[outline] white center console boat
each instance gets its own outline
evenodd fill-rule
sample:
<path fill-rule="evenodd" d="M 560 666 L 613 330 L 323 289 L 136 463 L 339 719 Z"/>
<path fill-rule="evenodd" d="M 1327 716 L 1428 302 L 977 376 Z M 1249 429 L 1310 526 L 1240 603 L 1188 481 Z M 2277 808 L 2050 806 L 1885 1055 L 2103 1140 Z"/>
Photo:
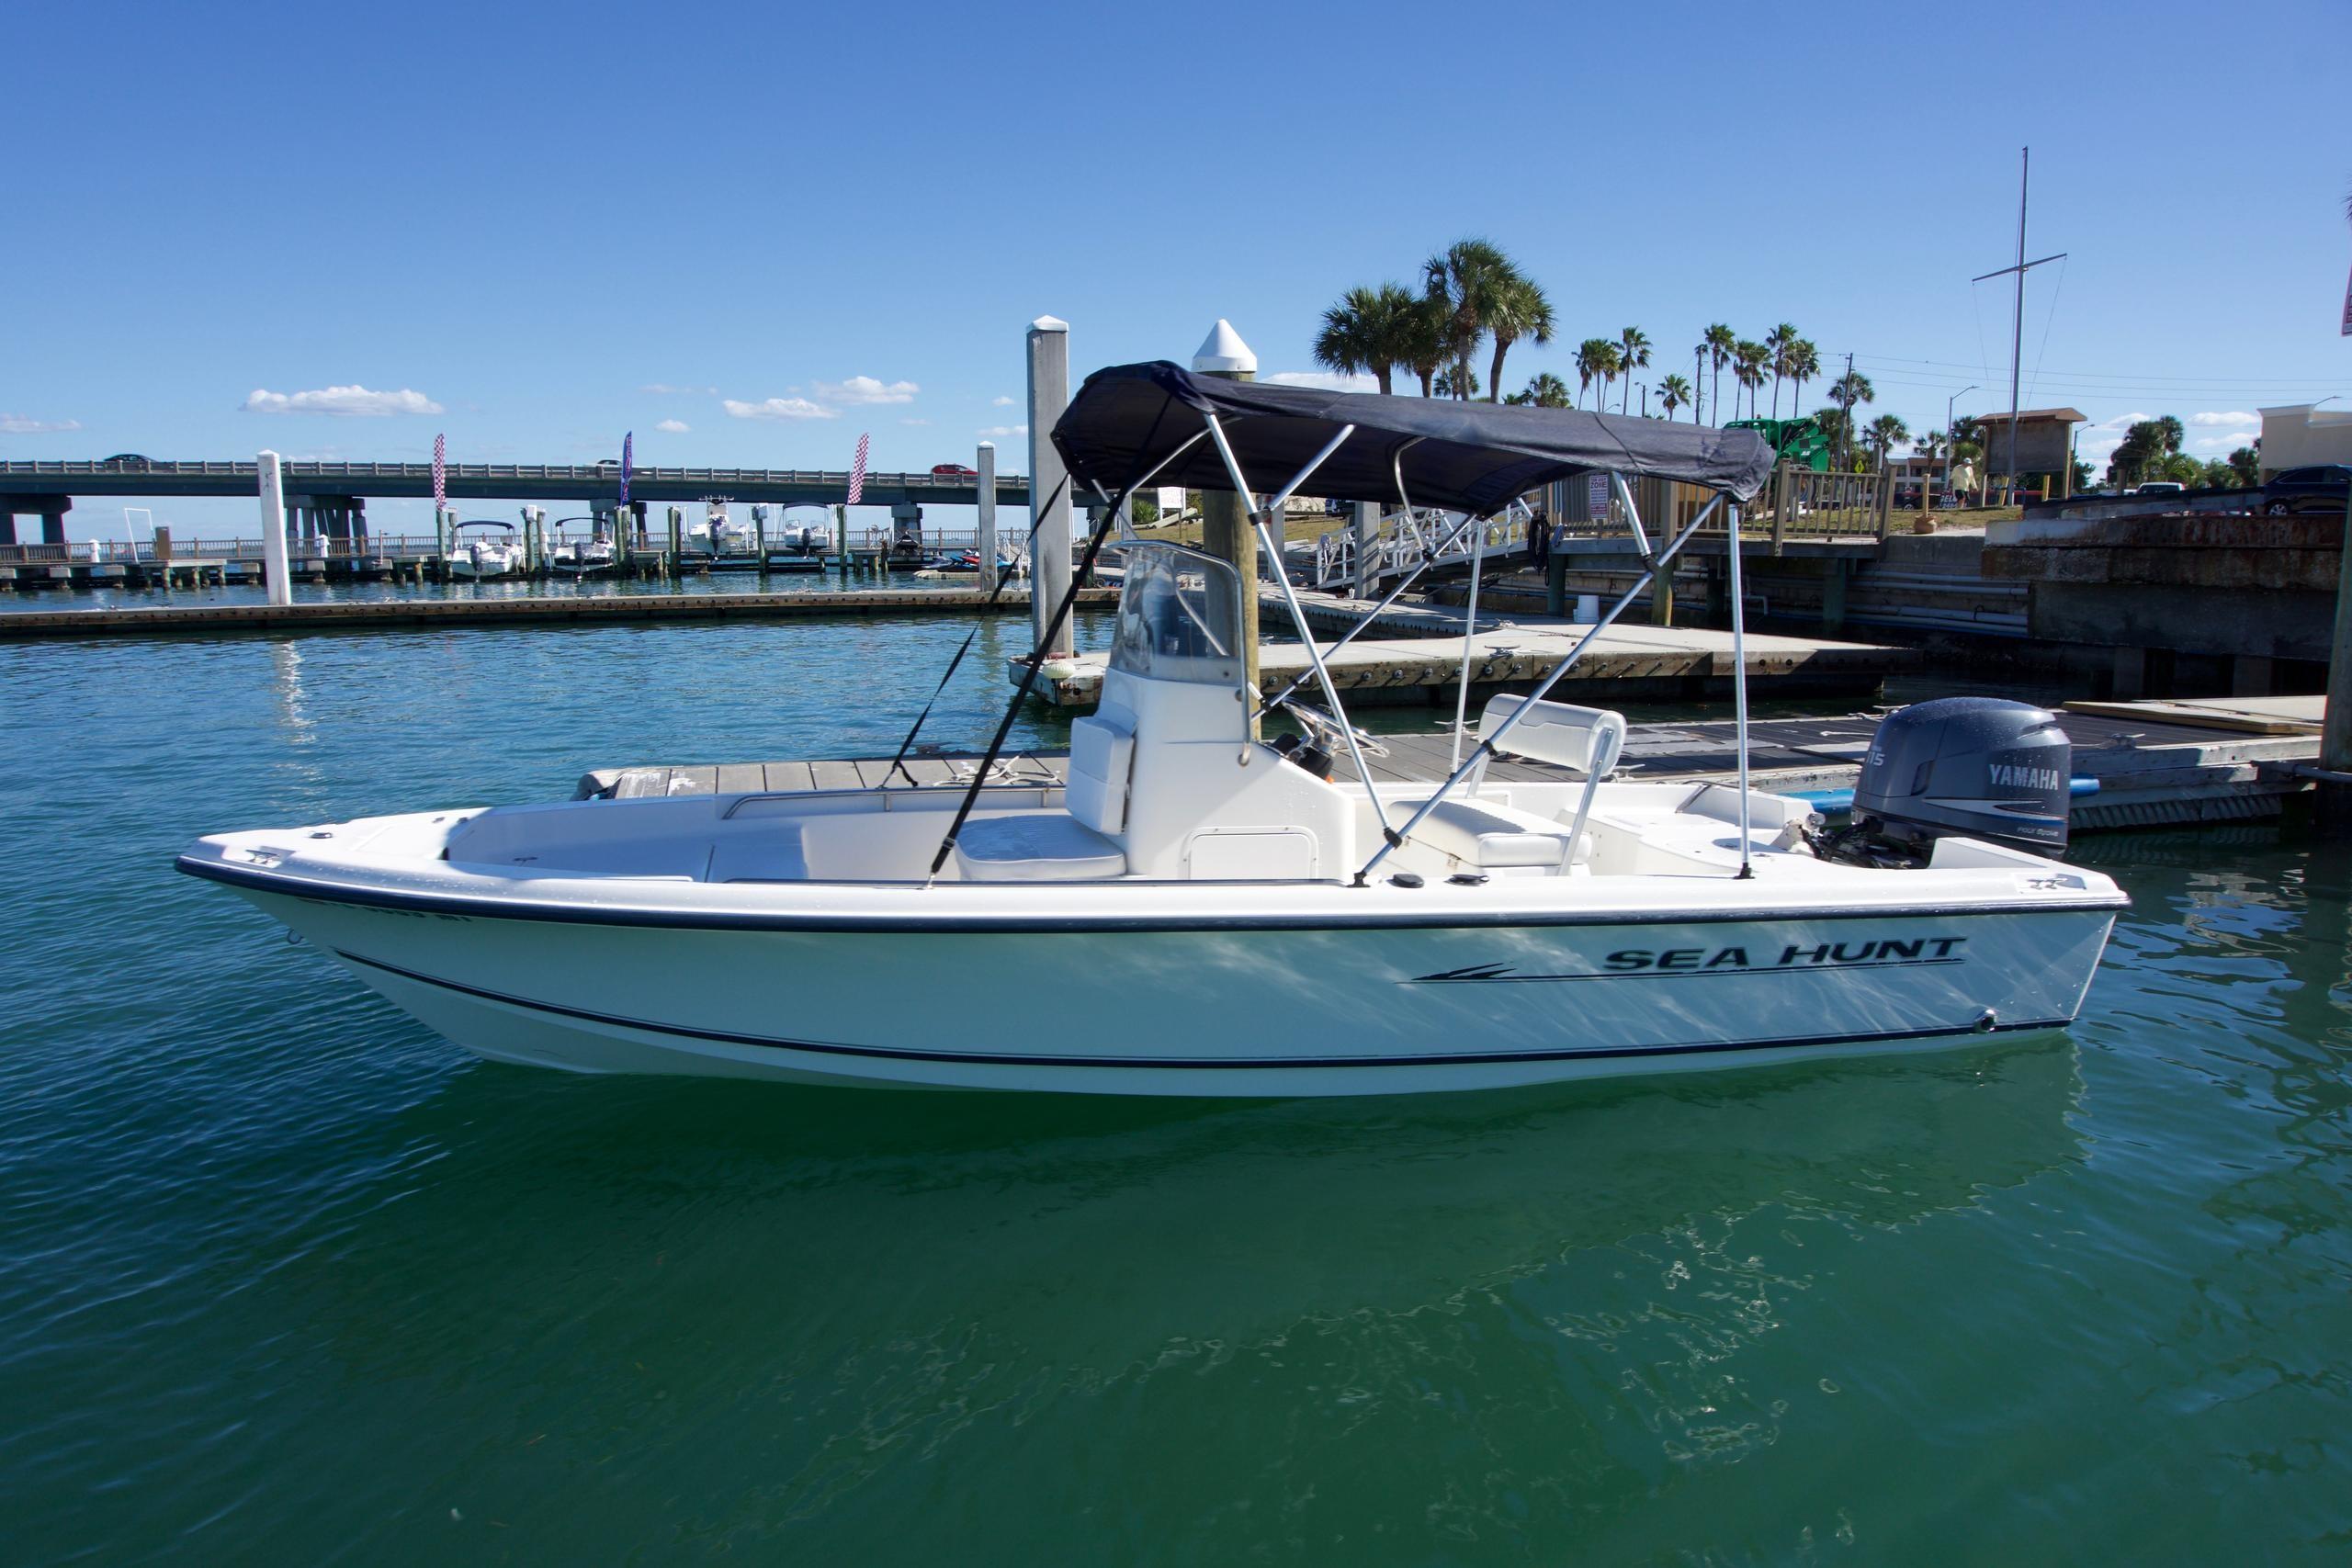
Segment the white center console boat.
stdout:
<path fill-rule="evenodd" d="M 1825 833 L 1804 804 L 1726 784 L 1611 783 L 1624 721 L 1533 694 L 1487 702 L 1462 766 L 1442 784 L 1336 783 L 1333 754 L 1363 750 L 1328 681 L 1304 742 L 1258 742 L 1238 639 L 1242 587 L 1226 562 L 1171 544 L 1131 544 L 1101 709 L 1074 725 L 1067 785 L 1003 777 L 984 761 L 966 784 L 451 809 L 201 838 L 178 863 L 240 892 L 441 1033 L 486 1056 L 591 1071 L 693 1073 L 883 1085 L 1186 1095 L 1388 1094 L 1918 1048 L 2072 1021 L 2124 897 L 2109 879 L 2036 852 L 2063 841 L 2066 763 L 2044 716 L 2009 705 L 1928 705 L 1891 720 L 1864 779 L 1855 829 Z M 1224 383 L 1157 364 L 1098 372 L 1055 430 L 1073 474 L 1105 495 L 1156 481 L 1248 491 L 1247 463 L 1295 476 L 1258 514 L 1261 527 L 1300 482 L 1343 499 L 1398 499 L 1481 515 L 1536 484 L 1577 472 L 1654 473 L 1711 486 L 1724 506 L 1753 493 L 1770 460 L 1756 436 L 1589 414 Z M 1487 764 L 1499 756 L 1554 764 L 1558 783 L 1502 782 Z M 1705 514 L 1643 556 L 1663 569 Z"/>

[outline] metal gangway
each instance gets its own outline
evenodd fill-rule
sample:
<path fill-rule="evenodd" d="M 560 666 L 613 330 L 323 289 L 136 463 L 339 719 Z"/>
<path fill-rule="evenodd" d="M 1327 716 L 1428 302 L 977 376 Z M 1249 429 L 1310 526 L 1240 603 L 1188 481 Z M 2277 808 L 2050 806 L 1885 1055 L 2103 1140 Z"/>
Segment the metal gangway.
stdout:
<path fill-rule="evenodd" d="M 1400 509 L 1384 514 L 1373 534 L 1363 591 L 1375 593 L 1384 580 L 1407 575 L 1425 567 L 1432 570 L 1468 566 L 1476 559 L 1506 569 L 1531 558 L 1530 537 L 1535 513 L 1521 499 L 1477 525 L 1464 528 L 1463 513 L 1426 508 Z M 1318 535 L 1315 544 L 1311 576 L 1314 588 L 1330 592 L 1352 591 L 1356 582 L 1357 532 L 1351 525 Z"/>

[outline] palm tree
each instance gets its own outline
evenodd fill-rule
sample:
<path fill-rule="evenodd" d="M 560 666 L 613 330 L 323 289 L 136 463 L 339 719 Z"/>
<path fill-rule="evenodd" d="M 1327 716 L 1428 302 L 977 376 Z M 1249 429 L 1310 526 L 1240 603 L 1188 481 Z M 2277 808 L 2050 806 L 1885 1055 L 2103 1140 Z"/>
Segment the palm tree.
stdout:
<path fill-rule="evenodd" d="M 1793 324 L 1782 322 L 1766 334 L 1762 344 L 1769 357 L 1769 365 L 1773 379 L 1774 411 L 1772 417 L 1778 419 L 1778 400 L 1781 380 L 1785 373 L 1789 350 L 1800 339 Z"/>
<path fill-rule="evenodd" d="M 1909 440 L 1909 432 L 1904 421 L 1893 413 L 1883 413 L 1875 418 L 1868 429 L 1867 441 L 1879 465 L 1883 466 L 1893 446 Z"/>
<path fill-rule="evenodd" d="M 1446 315 L 1444 302 L 1425 298 L 1413 301 L 1413 308 L 1400 322 L 1400 361 L 1417 375 L 1423 398 L 1433 396 L 1433 380 L 1439 367 L 1446 361 Z"/>
<path fill-rule="evenodd" d="M 1915 454 L 1930 461 L 1943 455 L 1947 438 L 1944 433 L 1939 431 L 1929 431 L 1917 437 L 1913 443 Z"/>
<path fill-rule="evenodd" d="M 1630 326 L 1623 330 L 1618 341 L 1620 367 L 1627 381 L 1623 402 L 1621 406 L 1621 413 L 1629 412 L 1630 398 L 1633 384 L 1632 374 L 1634 370 L 1648 367 L 1651 362 L 1650 341 L 1639 328 Z"/>
<path fill-rule="evenodd" d="M 1394 367 L 1408 359 L 1415 316 L 1421 303 L 1401 287 L 1390 281 L 1378 286 L 1351 288 L 1338 303 L 1327 310 L 1312 352 L 1317 363 L 1340 374 L 1372 374 L 1381 394 L 1392 394 Z"/>
<path fill-rule="evenodd" d="M 1459 399 L 1474 379 L 1469 364 L 1507 290 L 1522 279 L 1500 249 L 1484 239 L 1473 238 L 1459 241 L 1424 263 L 1424 293 L 1434 308 L 1441 305 L 1445 356 L 1456 371 L 1450 379 Z"/>
<path fill-rule="evenodd" d="M 1736 334 L 1728 325 L 1718 323 L 1708 327 L 1702 335 L 1702 347 L 1709 356 L 1713 375 L 1709 402 L 1715 411 L 1715 420 L 1718 426 L 1724 423 L 1720 409 L 1720 380 L 1722 370 L 1735 356 Z"/>
<path fill-rule="evenodd" d="M 1532 378 L 1522 391 L 1510 395 L 1504 400 L 1509 403 L 1556 409 L 1571 407 L 1573 400 L 1569 389 L 1557 376 L 1550 372 L 1542 372 Z"/>
<path fill-rule="evenodd" d="M 1590 388 L 1597 378 L 1605 384 L 1615 376 L 1619 367 L 1617 345 L 1606 338 L 1590 338 L 1580 344 L 1576 359 L 1576 367 L 1579 376 L 1579 400 L 1583 391 Z"/>
<path fill-rule="evenodd" d="M 1849 369 L 1832 385 L 1830 395 L 1845 413 L 1844 426 L 1849 434 L 1848 448 L 1850 452 L 1850 434 L 1853 429 L 1853 411 L 1856 405 L 1874 400 L 1874 389 L 1867 377 Z"/>
<path fill-rule="evenodd" d="M 1803 386 L 1806 380 L 1816 378 L 1821 370 L 1817 347 L 1811 341 L 1799 339 L 1791 344 L 1785 352 L 1786 370 L 1792 383 L 1792 418 L 1801 404 Z"/>
<path fill-rule="evenodd" d="M 1489 376 L 1489 401 L 1499 396 L 1505 355 L 1511 345 L 1522 338 L 1532 339 L 1539 346 L 1550 344 L 1555 326 L 1554 310 L 1541 287 L 1516 273 L 1498 292 L 1486 322 L 1494 343 Z"/>
<path fill-rule="evenodd" d="M 1676 410 L 1691 402 L 1692 391 L 1690 383 L 1678 374 L 1670 374 L 1664 378 L 1659 387 L 1659 400 L 1668 419 L 1671 420 Z M 1694 423 L 1697 412 L 1694 407 Z"/>
<path fill-rule="evenodd" d="M 1756 417 L 1755 394 L 1764 382 L 1764 367 L 1768 359 L 1768 351 L 1759 344 L 1747 340 L 1740 340 L 1734 344 L 1735 375 L 1737 387 L 1746 389 L 1749 395 L 1748 418 Z M 1735 401 L 1735 415 L 1737 411 L 1736 396 Z"/>
<path fill-rule="evenodd" d="M 1457 366 L 1449 365 L 1436 375 L 1434 389 L 1439 398 L 1461 400 L 1476 398 L 1482 388 L 1475 370 Z"/>

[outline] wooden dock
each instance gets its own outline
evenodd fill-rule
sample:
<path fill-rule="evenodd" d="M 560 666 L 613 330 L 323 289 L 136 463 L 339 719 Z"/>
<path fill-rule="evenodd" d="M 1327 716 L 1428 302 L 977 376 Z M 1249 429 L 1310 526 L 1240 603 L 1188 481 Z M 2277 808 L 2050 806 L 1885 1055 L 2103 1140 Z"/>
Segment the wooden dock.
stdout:
<path fill-rule="evenodd" d="M 2098 793 L 2074 800 L 2071 823 L 2077 831 L 2249 820 L 2276 817 L 2288 798 L 2311 787 L 2298 773 L 2318 755 L 2317 720 L 2297 734 L 2261 734 L 2159 719 L 2063 712 L 2060 719 L 2074 744 L 2073 773 L 2098 781 Z M 848 790 L 886 787 L 952 788 L 969 783 L 978 754 L 933 749 L 910 756 L 894 777 L 888 758 L 616 767 L 593 770 L 578 780 L 574 798 L 620 800 L 691 795 Z M 1881 715 L 1854 713 L 1824 717 L 1758 720 L 1751 725 L 1750 768 L 1754 786 L 1777 794 L 1850 789 Z M 1719 782 L 1737 776 L 1732 721 L 1713 719 L 1634 725 L 1616 777 L 1630 782 Z M 1386 754 L 1367 759 L 1376 780 L 1434 784 L 1451 772 L 1450 736 L 1425 732 L 1377 737 Z M 1067 753 L 1038 750 L 1000 758 L 1000 780 L 1058 785 L 1066 776 Z M 1497 761 L 1488 776 L 1504 781 L 1555 782 L 1577 776 L 1547 764 Z M 1357 777 L 1347 757 L 1335 760 L 1336 777 L 1349 783 Z"/>
<path fill-rule="evenodd" d="M 1733 670 L 1731 634 L 1724 629 L 1618 622 L 1595 639 L 1557 689 L 1569 700 L 1694 700 L 1727 693 Z M 1385 612 L 1371 630 L 1405 634 L 1361 637 L 1334 652 L 1319 639 L 1332 680 L 1351 706 L 1421 705 L 1450 701 L 1463 663 L 1462 614 L 1457 609 L 1401 603 Z M 1749 631 L 1745 638 L 1747 676 L 1758 693 L 1871 694 L 1886 677 L 1914 670 L 1921 657 L 1916 649 Z M 1589 629 L 1589 624 L 1540 615 L 1490 615 L 1482 612 L 1474 641 L 1473 699 L 1508 691 L 1526 692 L 1555 668 Z M 1032 694 L 1057 709 L 1091 709 L 1100 699 L 1105 655 L 1083 654 L 1048 663 Z M 1303 644 L 1268 641 L 1261 649 L 1261 685 L 1265 696 L 1276 694 L 1310 670 Z M 1318 593 L 1301 597 L 1311 626 L 1343 629 L 1374 606 Z M 1261 608 L 1261 624 L 1270 635 L 1289 628 L 1287 607 L 1271 599 Z M 1008 682 L 1019 684 L 1023 659 L 1007 663 Z"/>
<path fill-rule="evenodd" d="M 824 592 L 567 595 L 459 599 L 394 598 L 379 601 L 22 612 L 0 613 L 0 640 L 335 631 L 726 619 L 754 620 L 887 615 L 1028 613 L 1028 594 L 1023 587 L 1010 587 L 992 604 L 986 592 L 950 589 L 878 589 Z M 1082 589 L 1078 603 L 1088 609 L 1114 607 L 1115 589 Z"/>

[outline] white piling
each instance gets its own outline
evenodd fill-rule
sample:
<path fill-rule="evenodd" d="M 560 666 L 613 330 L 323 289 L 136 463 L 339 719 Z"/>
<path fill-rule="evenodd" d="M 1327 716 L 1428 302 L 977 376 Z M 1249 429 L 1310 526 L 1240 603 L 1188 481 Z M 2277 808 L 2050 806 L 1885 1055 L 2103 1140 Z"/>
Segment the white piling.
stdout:
<path fill-rule="evenodd" d="M 1027 334 L 1029 458 L 1033 538 L 1031 583 L 1034 637 L 1042 642 L 1069 585 L 1072 569 L 1071 501 L 1066 482 L 1067 471 L 1049 434 L 1067 406 L 1069 398 L 1068 322 L 1044 315 L 1034 321 Z M 1050 656 L 1067 655 L 1074 649 L 1072 617 L 1065 617 L 1046 653 Z"/>
<path fill-rule="evenodd" d="M 976 554 L 978 561 L 977 580 L 982 589 L 992 588 L 997 581 L 997 562 L 995 469 L 996 451 L 993 442 L 983 441 L 978 444 L 976 461 L 977 516 Z"/>
<path fill-rule="evenodd" d="M 279 457 L 276 452 L 264 450 L 257 456 L 259 503 L 263 534 L 265 567 L 269 602 L 274 605 L 291 605 L 290 571 L 287 536 L 287 524 Z"/>

